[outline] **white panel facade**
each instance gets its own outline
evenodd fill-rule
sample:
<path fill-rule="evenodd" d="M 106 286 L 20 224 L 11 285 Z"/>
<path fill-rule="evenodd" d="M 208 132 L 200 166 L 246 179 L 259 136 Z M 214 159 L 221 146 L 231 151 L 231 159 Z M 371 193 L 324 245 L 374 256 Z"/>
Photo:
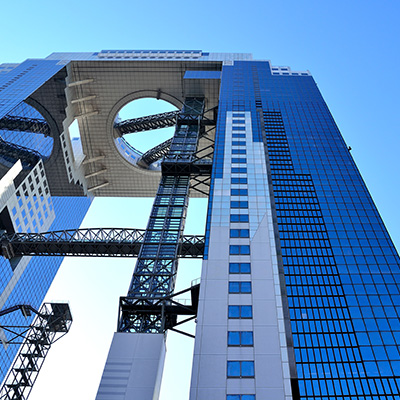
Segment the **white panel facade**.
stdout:
<path fill-rule="evenodd" d="M 253 142 L 250 112 L 227 113 L 223 178 L 214 180 L 212 211 L 208 258 L 203 264 L 196 334 L 190 400 L 226 399 L 229 394 L 246 394 L 255 395 L 257 400 L 291 400 L 290 380 L 278 270 L 274 233 L 263 143 Z M 253 340 L 251 345 L 228 345 L 228 332 L 252 332 Z M 251 270 L 244 273 L 230 273 L 230 263 L 249 263 Z M 244 315 L 232 317 L 232 306 L 239 306 L 241 311 L 251 307 L 252 317 Z M 231 214 L 248 216 L 245 222 L 231 222 Z M 231 229 L 248 230 L 248 237 L 233 237 L 238 233 L 232 233 Z M 230 283 L 244 288 L 244 292 L 234 293 Z M 239 376 L 228 371 L 233 366 L 241 366 Z M 254 373 L 243 370 L 249 366 L 254 365 Z M 249 246 L 249 255 L 246 247 L 231 249 L 231 246 Z M 235 168 L 246 168 L 246 172 Z M 238 251 L 243 254 L 232 254 Z"/>
<path fill-rule="evenodd" d="M 157 400 L 159 396 L 161 381 L 166 349 L 164 334 L 139 334 L 121 333 L 117 332 L 114 335 L 97 394 L 96 400 Z"/>

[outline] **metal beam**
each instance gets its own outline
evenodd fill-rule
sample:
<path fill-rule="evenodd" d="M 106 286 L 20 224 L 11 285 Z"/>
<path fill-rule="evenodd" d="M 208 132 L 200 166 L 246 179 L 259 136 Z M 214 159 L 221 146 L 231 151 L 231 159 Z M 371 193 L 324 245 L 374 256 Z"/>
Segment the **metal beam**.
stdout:
<path fill-rule="evenodd" d="M 2 249 L 2 255 L 6 258 L 11 259 L 15 257 L 40 255 L 41 256 L 70 256 L 93 257 L 137 257 L 142 246 L 145 231 L 137 229 L 109 228 L 104 228 L 100 229 L 80 229 L 48 232 L 42 233 L 17 233 L 9 235 L 5 234 L 0 237 Z M 180 240 L 178 248 L 178 256 L 186 258 L 201 258 L 204 251 L 204 236 L 186 235 Z"/>
<path fill-rule="evenodd" d="M 121 136 L 125 134 L 147 131 L 169 127 L 172 127 L 176 125 L 178 116 L 181 111 L 171 111 L 173 112 L 168 112 L 127 120 L 116 123 L 114 127 L 118 132 Z"/>
<path fill-rule="evenodd" d="M 0 328 L 14 334 L 14 337 L 7 343 L 12 344 L 19 344 L 21 339 L 24 339 L 11 368 L 0 390 L 0 400 L 6 399 L 25 400 L 29 397 L 30 392 L 40 371 L 46 356 L 52 344 L 69 331 L 72 321 L 69 305 L 65 303 L 44 303 L 39 312 L 30 307 L 37 315 L 32 324 L 28 326 L 8 326 L 0 324 Z M 30 306 L 20 305 L 16 309 L 26 308 Z"/>
<path fill-rule="evenodd" d="M 138 162 L 139 167 L 140 166 L 142 165 L 146 167 L 150 165 L 156 161 L 159 160 L 168 154 L 172 142 L 172 138 L 171 138 L 149 150 L 141 156 Z"/>
<path fill-rule="evenodd" d="M 173 175 L 165 173 L 162 167 L 162 175 L 140 251 L 127 295 L 124 299 L 124 304 L 120 304 L 120 314 L 118 326 L 118 332 L 161 333 L 177 324 L 177 314 L 171 310 L 165 313 L 168 302 L 161 304 L 159 309 L 154 309 L 155 299 L 167 299 L 172 295 L 174 290 L 183 231 L 188 203 L 190 183 L 190 177 L 185 168 Z M 200 120 L 204 112 L 204 98 L 186 98 L 183 108 L 179 114 L 174 135 L 172 139 L 168 153 L 164 158 L 164 162 L 175 163 L 178 170 L 180 157 L 191 160 L 197 149 L 201 130 Z M 196 122 L 188 124 L 188 120 Z"/>
<path fill-rule="evenodd" d="M 195 112 L 191 109 L 187 109 L 184 113 L 177 111 L 167 113 L 157 114 L 140 118 L 123 121 L 115 124 L 114 127 L 121 136 L 124 134 L 151 130 L 174 126 L 179 123 L 181 125 L 200 125 L 199 137 L 205 136 L 209 132 L 204 129 L 205 126 L 215 126 L 216 122 L 216 109 L 211 109 L 206 111 L 201 115 Z M 147 167 L 151 164 L 167 155 L 170 149 L 172 138 L 149 150 L 141 156 L 138 162 L 139 166 Z M 214 112 L 214 119 L 209 119 L 204 115 L 211 112 Z"/>
<path fill-rule="evenodd" d="M 29 118 L 17 116 L 7 115 L 0 119 L 0 130 L 17 131 L 39 133 L 49 137 L 50 134 L 50 128 L 47 122 L 44 120 L 33 118 Z"/>
<path fill-rule="evenodd" d="M 40 159 L 44 158 L 41 154 L 31 149 L 8 142 L 0 138 L 0 157 L 11 164 L 15 164 L 19 160 L 21 160 L 24 169 L 29 169 L 34 167 L 38 163 Z"/>

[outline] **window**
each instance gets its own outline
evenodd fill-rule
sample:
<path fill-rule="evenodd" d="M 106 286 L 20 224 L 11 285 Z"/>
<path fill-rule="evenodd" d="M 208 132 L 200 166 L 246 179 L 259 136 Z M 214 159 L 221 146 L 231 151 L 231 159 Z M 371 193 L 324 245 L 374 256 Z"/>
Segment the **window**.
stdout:
<path fill-rule="evenodd" d="M 254 361 L 228 361 L 227 364 L 227 377 L 230 378 L 250 378 L 254 377 Z"/>
<path fill-rule="evenodd" d="M 231 201 L 230 203 L 230 207 L 233 208 L 247 209 L 248 207 L 248 201 Z"/>
<path fill-rule="evenodd" d="M 232 145 L 235 146 L 246 146 L 246 142 L 244 141 L 232 141 Z M 235 154 L 234 152 L 233 154 Z M 245 154 L 244 152 L 243 154 Z"/>
<path fill-rule="evenodd" d="M 237 274 L 241 273 L 244 274 L 248 274 L 251 272 L 251 268 L 250 263 L 229 263 L 229 273 L 232 274 Z"/>
<path fill-rule="evenodd" d="M 243 120 L 239 120 L 235 119 L 237 120 L 232 120 L 232 124 L 243 124 L 246 122 Z"/>
<path fill-rule="evenodd" d="M 249 215 L 247 214 L 231 214 L 230 217 L 230 222 L 249 222 Z"/>
<path fill-rule="evenodd" d="M 228 318 L 233 319 L 251 319 L 252 317 L 252 306 L 248 305 L 230 305 L 232 306 L 228 306 Z"/>
<path fill-rule="evenodd" d="M 234 196 L 247 196 L 248 194 L 248 190 L 246 189 L 231 189 L 231 195 Z"/>
<path fill-rule="evenodd" d="M 236 281 L 232 282 L 229 282 L 229 293 L 251 293 L 251 282 L 245 281 Z"/>
<path fill-rule="evenodd" d="M 245 114 L 243 113 L 233 113 L 232 116 L 234 118 L 244 118 L 245 116 Z"/>
<path fill-rule="evenodd" d="M 231 170 L 232 173 L 247 173 L 247 168 L 245 167 L 232 167 Z"/>
<path fill-rule="evenodd" d="M 249 229 L 231 229 L 230 232 L 230 237 L 233 238 L 249 238 Z"/>
<path fill-rule="evenodd" d="M 231 183 L 234 184 L 247 184 L 247 178 L 243 178 L 233 177 L 231 179 Z"/>
<path fill-rule="evenodd" d="M 232 131 L 245 131 L 246 129 L 246 127 L 244 126 L 232 126 Z"/>
<path fill-rule="evenodd" d="M 237 154 L 246 154 L 246 149 L 232 149 L 232 154 L 236 155 Z"/>
<path fill-rule="evenodd" d="M 242 164 L 247 162 L 247 159 L 245 158 L 240 158 L 232 157 L 232 163 L 242 163 Z"/>
<path fill-rule="evenodd" d="M 230 245 L 229 251 L 230 250 L 229 254 L 232 255 L 249 255 L 250 253 L 250 246 L 248 245 Z"/>
<path fill-rule="evenodd" d="M 251 331 L 229 331 L 228 334 L 228 346 L 253 346 L 253 332 Z"/>
<path fill-rule="evenodd" d="M 236 394 L 232 395 L 227 395 L 226 400 L 255 400 L 255 396 L 254 394 L 248 395 L 250 394 L 245 395 L 241 395 Z"/>
<path fill-rule="evenodd" d="M 245 138 L 246 136 L 246 134 L 244 133 L 232 133 L 232 138 Z"/>

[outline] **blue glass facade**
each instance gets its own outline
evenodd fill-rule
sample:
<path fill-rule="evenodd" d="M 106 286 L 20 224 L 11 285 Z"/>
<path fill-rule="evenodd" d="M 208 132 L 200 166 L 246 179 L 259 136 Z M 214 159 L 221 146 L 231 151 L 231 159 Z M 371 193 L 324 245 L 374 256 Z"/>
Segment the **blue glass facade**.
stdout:
<path fill-rule="evenodd" d="M 322 400 L 335 399 L 397 399 L 400 392 L 400 336 L 399 257 L 344 141 L 312 77 L 307 74 L 295 73 L 274 74 L 268 62 L 237 61 L 231 66 L 223 66 L 217 131 L 207 227 L 207 239 L 210 233 L 214 183 L 224 175 L 225 125 L 227 112 L 237 113 L 251 112 L 253 142 L 264 142 L 271 196 L 278 259 L 286 291 L 284 302 L 289 317 L 295 362 L 295 368 L 291 373 L 293 398 Z M 231 222 L 238 222 L 239 216 L 231 214 Z"/>
<path fill-rule="evenodd" d="M 197 341 L 211 346 L 207 329 L 211 332 L 217 350 L 194 352 L 198 360 L 192 399 L 208 399 L 215 390 L 209 382 L 223 370 L 219 392 L 228 400 L 260 400 L 264 398 L 309 400 L 398 399 L 400 392 L 400 263 L 398 255 L 343 139 L 310 73 L 292 71 L 283 67 L 271 67 L 269 62 L 254 61 L 247 55 L 214 55 L 197 51 L 121 51 L 78 54 L 68 53 L 51 55 L 45 60 L 27 60 L 22 65 L 0 68 L 0 168 L 1 177 L 21 155 L 26 176 L 40 158 L 45 163 L 51 157 L 55 144 L 54 138 L 43 133 L 46 120 L 28 99 L 38 88 L 55 77 L 71 59 L 107 62 L 136 60 L 159 61 L 178 60 L 225 61 L 222 70 L 186 70 L 183 79 L 221 81 L 206 234 L 205 264 L 209 263 L 209 275 L 202 278 L 202 287 L 209 285 L 198 324 Z M 39 306 L 61 262 L 61 258 L 36 257 L 16 277 L 16 268 L 3 259 L 0 289 L 6 298 L 2 307 L 23 303 Z M 47 206 L 27 203 L 26 208 L 19 193 L 21 204 L 10 210 L 17 231 L 42 230 L 43 221 L 55 214 L 55 220 L 47 225 L 49 230 L 78 227 L 90 204 L 89 199 L 72 195 L 68 197 L 53 196 Z M 86 92 L 79 86 L 97 82 L 91 76 L 70 74 L 72 86 L 80 89 L 68 95 L 78 104 L 89 102 L 96 90 Z M 0 373 L 3 377 L 16 351 L 16 345 L 0 349 Z M 37 129 L 2 129 L 19 116 L 35 122 Z M 267 365 L 283 369 L 275 381 L 264 372 Z M 30 321 L 13 314 L 2 322 L 14 325 Z M 110 182 L 99 178 L 91 189 L 109 186 Z M 104 166 L 86 176 L 101 176 L 107 170 Z M 203 373 L 205 364 L 214 366 L 208 377 Z M 273 342 L 277 337 L 277 344 L 264 349 L 262 341 Z M 89 111 L 81 117 L 97 115 L 98 108 Z M 103 156 L 98 152 L 93 152 L 91 162 Z M 76 178 L 69 169 L 68 184 Z M 267 307 L 272 321 L 264 321 Z M 219 326 L 219 330 L 213 330 L 217 313 Z M 220 342 L 227 347 L 226 353 L 220 351 Z M 65 159 L 68 167 L 69 160 L 64 143 Z M 0 331 L 2 341 L 8 336 Z M 218 360 L 211 357 L 224 353 Z"/>
<path fill-rule="evenodd" d="M 63 257 L 38 257 L 31 258 L 27 266 L 4 304 L 3 309 L 10 307 L 17 304 L 29 304 L 38 310 L 63 260 Z M 52 201 L 55 211 L 56 217 L 49 230 L 59 230 L 79 227 L 91 203 L 90 199 L 83 197 L 52 197 Z M 5 348 L 2 344 L 0 348 L 0 380 L 3 379 L 14 357 L 18 350 L 18 346 L 13 344 Z M 1 257 L 0 262 L 1 267 L 0 284 L 0 293 L 3 293 L 8 284 L 13 278 L 14 272 L 9 261 Z M 27 326 L 33 320 L 33 316 L 28 318 L 23 317 L 21 313 L 17 312 L 1 317 L 1 325 Z M 8 339 L 13 336 L 5 332 Z M 74 210 L 73 214 L 70 210 Z"/>
<path fill-rule="evenodd" d="M 14 180 L 15 190 L 15 200 L 2 198 L 1 208 L 2 216 L 7 213 L 16 232 L 35 232 L 47 230 L 59 230 L 79 227 L 91 203 L 91 199 L 83 196 L 50 196 L 49 183 L 46 177 L 46 163 L 53 151 L 54 141 L 59 139 L 58 134 L 51 134 L 47 120 L 30 103 L 29 96 L 57 73 L 64 65 L 55 61 L 35 60 L 28 60 L 0 76 L 0 176 L 2 177 L 21 158 L 23 170 Z M 25 257 L 12 263 L 1 257 L 0 290 L 0 300 L 2 310 L 17 304 L 29 304 L 38 310 L 64 258 L 61 257 Z M 18 344 L 6 344 L 15 335 L 5 329 L 0 329 L 0 381 L 4 378 L 11 363 L 19 348 Z M 25 318 L 19 311 L 1 317 L 1 326 L 28 326 L 35 316 Z M 21 328 L 14 331 L 21 333 Z"/>

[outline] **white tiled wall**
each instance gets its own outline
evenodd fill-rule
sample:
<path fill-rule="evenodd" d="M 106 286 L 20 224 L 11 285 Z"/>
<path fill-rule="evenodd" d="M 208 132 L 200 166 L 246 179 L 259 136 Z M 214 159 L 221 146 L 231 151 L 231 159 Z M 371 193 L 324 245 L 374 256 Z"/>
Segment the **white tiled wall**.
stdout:
<path fill-rule="evenodd" d="M 287 353 L 274 233 L 263 143 L 253 141 L 251 116 L 249 112 L 242 113 L 242 118 L 233 117 L 233 112 L 227 112 L 223 179 L 215 179 L 213 197 L 209 252 L 208 260 L 204 261 L 203 266 L 194 355 L 190 400 L 226 399 L 226 394 L 256 394 L 256 400 L 291 400 L 290 378 L 287 357 Z M 255 378 L 227 378 L 227 363 L 229 361 L 255 361 Z M 254 339 L 254 347 L 227 347 L 227 332 L 236 330 L 253 331 Z M 228 319 L 228 305 L 253 305 L 253 319 Z M 252 281 L 252 294 L 228 294 L 228 283 L 230 281 Z M 251 262 L 251 274 L 229 274 L 229 262 Z M 231 177 L 246 177 L 246 174 L 235 174 L 230 171 L 232 166 L 247 167 L 248 184 L 231 184 Z M 229 255 L 229 244 L 239 244 L 250 245 L 250 255 Z M 230 238 L 230 228 L 250 229 L 250 238 Z M 232 146 L 232 141 L 246 141 L 246 155 L 232 155 L 232 148 L 244 148 Z M 230 223 L 230 213 L 237 214 L 249 214 L 249 223 Z M 249 209 L 230 209 L 230 200 L 248 201 Z M 248 188 L 248 196 L 231 196 L 231 188 Z M 232 158 L 247 158 L 247 164 L 232 164 Z M 245 133 L 245 138 L 232 138 L 232 133 Z M 234 131 L 234 126 L 244 126 L 246 130 Z M 232 120 L 241 122 L 233 125 Z"/>

